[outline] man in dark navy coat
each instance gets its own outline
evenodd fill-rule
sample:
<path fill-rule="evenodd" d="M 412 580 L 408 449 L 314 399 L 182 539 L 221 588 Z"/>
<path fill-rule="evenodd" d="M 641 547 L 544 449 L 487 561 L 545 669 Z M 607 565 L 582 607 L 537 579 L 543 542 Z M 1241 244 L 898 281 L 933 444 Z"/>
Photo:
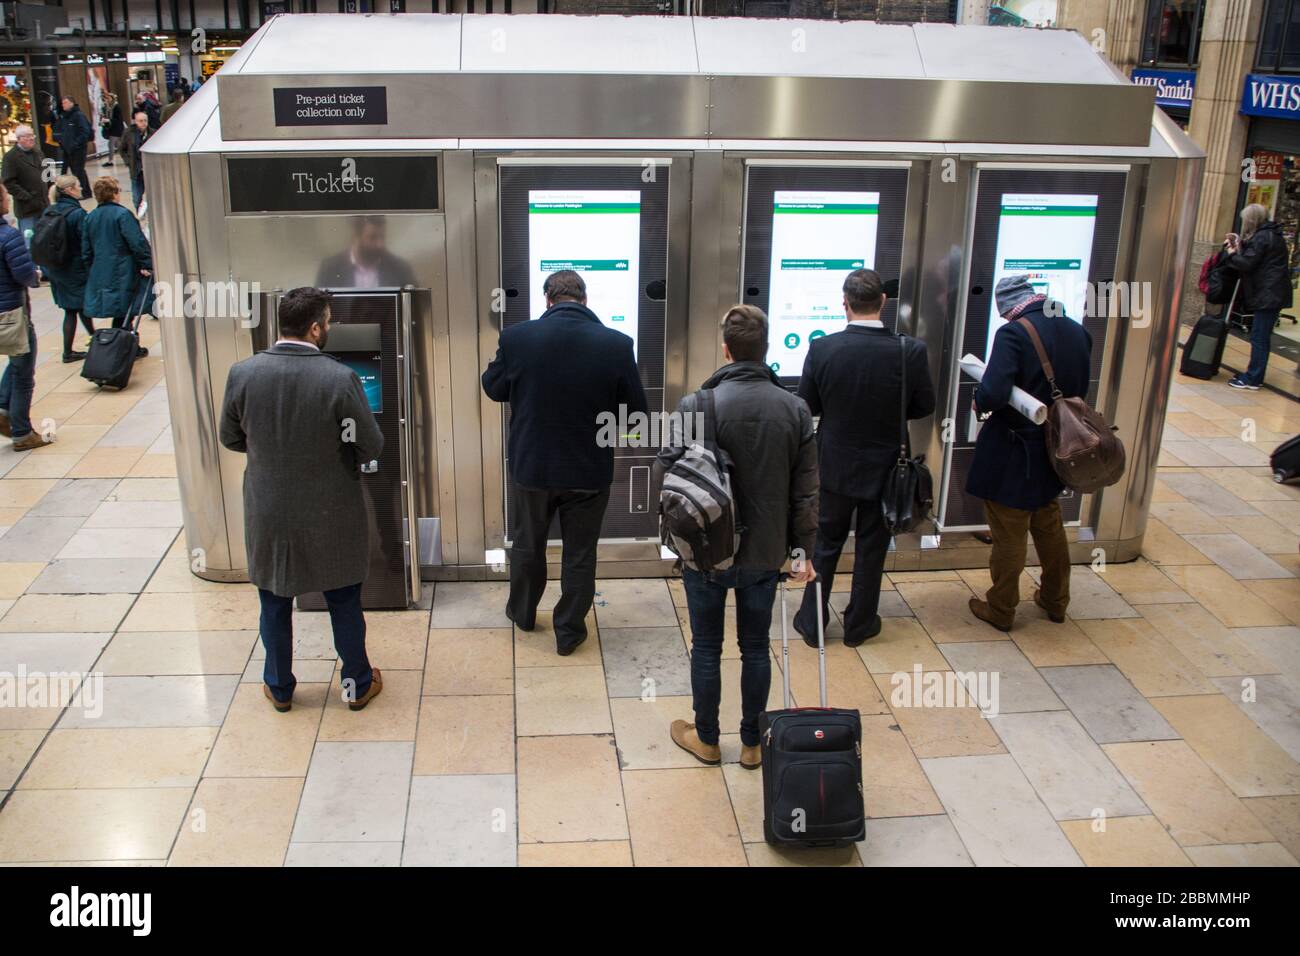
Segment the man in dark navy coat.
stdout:
<path fill-rule="evenodd" d="M 601 416 L 644 414 L 648 411 L 631 337 L 605 327 L 586 305 L 586 285 L 576 271 L 565 270 L 549 275 L 544 286 L 547 309 L 540 318 L 502 330 L 497 354 L 482 376 L 483 389 L 491 400 L 511 403 L 508 466 L 515 485 L 507 615 L 523 631 L 533 630 L 537 608 L 547 583 L 546 546 L 550 521 L 559 513 L 562 542 L 561 596 L 552 618 L 559 655 L 570 655 L 587 637 L 585 619 L 594 599 L 597 542 L 613 476 L 614 448 L 599 441 Z"/>
<path fill-rule="evenodd" d="M 1019 576 L 1025 565 L 1028 534 L 1033 538 L 1041 569 L 1041 587 L 1035 590 L 1034 601 L 1055 623 L 1063 622 L 1069 599 L 1070 559 L 1058 499 L 1064 487 L 1050 463 L 1045 442 L 1045 426 L 1037 426 L 1008 405 L 1013 385 L 1017 386 L 1049 406 L 1052 400 L 1051 389 L 1028 332 L 1017 321 L 1026 318 L 1038 333 L 1056 375 L 1056 383 L 1064 397 L 1085 397 L 1089 386 L 1091 337 L 1081 324 L 1066 316 L 1058 304 L 1035 292 L 1024 274 L 1000 279 L 995 291 L 997 309 L 1008 323 L 998 330 L 984 376 L 975 392 L 974 409 L 981 415 L 990 415 L 981 428 L 965 491 L 983 500 L 992 539 L 990 566 L 992 584 L 984 599 L 970 598 L 971 613 L 1003 632 L 1011 629 L 1019 601 Z"/>
<path fill-rule="evenodd" d="M 910 420 L 933 414 L 936 402 L 925 344 L 917 339 L 895 336 L 879 318 L 886 299 L 879 274 L 864 268 L 849 274 L 843 285 L 843 305 L 848 321 L 845 330 L 813 340 L 803 368 L 798 393 L 820 419 L 817 434 L 821 489 L 818 530 L 813 566 L 823 583 L 823 622 L 829 621 L 828 601 L 839 557 L 850 530 L 855 530 L 855 555 L 851 595 L 844 616 L 844 641 L 856 647 L 881 631 L 878 609 L 881 582 L 890 536 L 885 527 L 880 501 L 886 476 L 899 457 L 902 413 Z M 807 643 L 816 647 L 815 588 L 808 586 L 793 625 Z"/>

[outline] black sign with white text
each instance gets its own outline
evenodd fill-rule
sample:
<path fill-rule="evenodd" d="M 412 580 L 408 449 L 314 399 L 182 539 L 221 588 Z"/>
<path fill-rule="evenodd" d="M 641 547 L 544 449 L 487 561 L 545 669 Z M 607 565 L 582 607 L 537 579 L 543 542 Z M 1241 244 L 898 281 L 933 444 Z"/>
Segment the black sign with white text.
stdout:
<path fill-rule="evenodd" d="M 298 87 L 273 89 L 275 126 L 385 125 L 388 121 L 387 116 L 386 88 L 381 86 L 364 86 L 360 87 Z"/>
<path fill-rule="evenodd" d="M 357 156 L 231 157 L 227 159 L 230 207 L 232 213 L 261 212 L 327 212 L 415 210 L 439 209 L 438 164 L 436 156 L 380 156 L 361 154 Z"/>

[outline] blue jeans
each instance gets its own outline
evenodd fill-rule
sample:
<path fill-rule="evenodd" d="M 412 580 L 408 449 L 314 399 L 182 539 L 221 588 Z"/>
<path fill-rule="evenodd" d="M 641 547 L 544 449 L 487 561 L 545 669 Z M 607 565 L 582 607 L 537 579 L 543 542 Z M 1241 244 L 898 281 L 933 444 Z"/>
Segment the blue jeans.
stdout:
<path fill-rule="evenodd" d="M 0 409 L 9 414 L 12 438 L 16 441 L 26 437 L 32 430 L 30 411 L 34 390 L 37 355 L 37 344 L 34 326 L 29 319 L 29 353 L 22 355 L 11 356 L 0 380 Z"/>
<path fill-rule="evenodd" d="M 145 191 L 144 179 L 142 174 L 132 177 L 131 183 L 132 187 L 133 205 L 138 214 L 139 207 Z"/>
<path fill-rule="evenodd" d="M 30 238 L 27 234 L 28 230 L 34 231 L 39 216 L 30 216 L 26 217 L 21 217 L 17 218 L 18 230 L 23 237 L 30 250 Z"/>
<path fill-rule="evenodd" d="M 1280 309 L 1261 309 L 1254 312 L 1252 321 L 1250 358 L 1248 368 L 1241 378 L 1249 385 L 1263 385 L 1270 353 L 1271 334 L 1279 316 Z"/>
<path fill-rule="evenodd" d="M 366 626 L 360 600 L 361 584 L 323 591 L 330 615 L 335 647 L 342 661 L 342 677 L 345 689 L 355 688 L 353 699 L 359 699 L 369 690 L 373 675 L 366 653 Z M 270 688 L 276 700 L 283 703 L 290 700 L 297 682 L 292 672 L 293 639 L 292 616 L 292 598 L 278 596 L 267 590 L 259 589 L 261 604 L 260 635 L 266 650 L 264 681 Z"/>
<path fill-rule="evenodd" d="M 701 741 L 707 744 L 717 744 L 719 739 L 719 711 L 721 695 L 720 663 L 723 643 L 726 594 L 729 589 L 736 589 L 737 629 L 742 661 L 741 684 L 742 719 L 740 729 L 742 743 L 747 746 L 759 745 L 758 717 L 766 708 L 771 679 L 769 634 L 779 571 L 753 571 L 734 568 L 711 576 L 683 567 L 682 574 L 687 599 L 692 635 L 691 674 L 696 730 Z"/>

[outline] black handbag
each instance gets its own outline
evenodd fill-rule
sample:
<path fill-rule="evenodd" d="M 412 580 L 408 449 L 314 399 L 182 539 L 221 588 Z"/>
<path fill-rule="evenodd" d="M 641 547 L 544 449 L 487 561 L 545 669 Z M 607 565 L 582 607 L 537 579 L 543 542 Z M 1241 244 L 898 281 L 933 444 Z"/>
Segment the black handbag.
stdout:
<path fill-rule="evenodd" d="M 900 334 L 898 338 L 902 360 L 900 418 L 900 443 L 898 460 L 886 476 L 881 505 L 885 527 L 892 536 L 911 532 L 928 519 L 933 503 L 933 481 L 923 454 L 914 457 L 910 456 L 910 438 L 907 425 L 908 394 L 906 380 L 906 338 Z"/>

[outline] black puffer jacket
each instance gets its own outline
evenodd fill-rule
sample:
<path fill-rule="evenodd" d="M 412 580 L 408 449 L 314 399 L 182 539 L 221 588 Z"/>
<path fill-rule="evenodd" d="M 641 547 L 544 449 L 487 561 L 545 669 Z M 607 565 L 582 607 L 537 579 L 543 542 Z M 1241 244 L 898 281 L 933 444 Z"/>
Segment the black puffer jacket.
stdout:
<path fill-rule="evenodd" d="M 701 387 L 714 390 L 718 443 L 733 461 L 733 490 L 743 531 L 735 565 L 745 570 L 774 570 L 781 567 L 794 547 L 812 555 L 818 520 L 819 472 L 812 417 L 806 402 L 787 391 L 766 364 L 759 362 L 736 362 L 719 369 Z M 656 480 L 684 451 L 675 433 L 661 452 L 656 463 Z M 678 423 L 695 413 L 695 393 L 689 393 L 678 404 Z"/>
<path fill-rule="evenodd" d="M 1290 278 L 1289 253 L 1285 239 L 1277 223 L 1271 220 L 1262 224 L 1251 238 L 1243 240 L 1237 253 L 1227 257 L 1227 264 L 1241 276 L 1245 307 L 1251 311 L 1287 308 L 1293 304 L 1293 291 Z"/>

